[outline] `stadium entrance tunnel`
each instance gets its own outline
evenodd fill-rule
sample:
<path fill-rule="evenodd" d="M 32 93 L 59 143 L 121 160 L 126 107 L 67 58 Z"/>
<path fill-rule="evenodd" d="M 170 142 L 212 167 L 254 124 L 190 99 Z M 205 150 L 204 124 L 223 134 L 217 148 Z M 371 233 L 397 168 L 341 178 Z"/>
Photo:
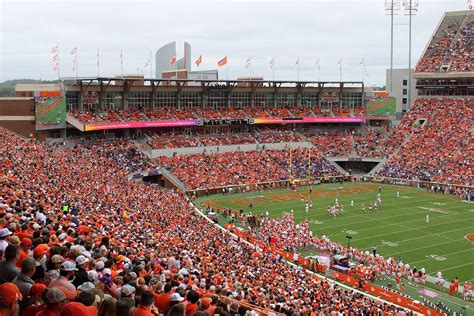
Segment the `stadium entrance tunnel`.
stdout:
<path fill-rule="evenodd" d="M 170 177 L 169 173 L 165 169 L 159 168 L 159 169 L 139 171 L 133 173 L 128 176 L 129 181 L 133 181 L 142 182 L 148 184 L 172 189 L 177 188 L 183 190 L 182 184 L 177 182 L 175 178 L 171 175 Z"/>
<path fill-rule="evenodd" d="M 369 173 L 375 166 L 379 163 L 380 159 L 375 161 L 365 161 L 365 159 L 361 158 L 348 158 L 350 159 L 340 160 L 332 160 L 350 174 L 353 175 L 361 175 Z"/>

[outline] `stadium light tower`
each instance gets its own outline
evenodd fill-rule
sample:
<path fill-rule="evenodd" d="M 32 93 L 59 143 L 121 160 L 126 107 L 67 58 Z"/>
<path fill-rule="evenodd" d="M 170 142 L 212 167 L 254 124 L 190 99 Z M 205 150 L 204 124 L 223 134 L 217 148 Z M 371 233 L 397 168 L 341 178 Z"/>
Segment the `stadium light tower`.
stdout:
<path fill-rule="evenodd" d="M 405 11 L 405 15 L 409 15 L 409 41 L 408 64 L 408 89 L 407 102 L 406 106 L 410 107 L 411 103 L 411 47 L 412 43 L 411 39 L 412 29 L 412 16 L 415 15 L 418 10 L 418 4 L 419 6 L 418 0 L 403 0 L 403 6 Z"/>
<path fill-rule="evenodd" d="M 394 15 L 396 15 L 398 10 L 400 10 L 400 0 L 385 0 L 385 5 L 386 15 L 390 15 L 391 17 L 391 33 L 390 64 L 390 92 L 392 92 L 393 84 L 393 44 L 394 22 Z"/>

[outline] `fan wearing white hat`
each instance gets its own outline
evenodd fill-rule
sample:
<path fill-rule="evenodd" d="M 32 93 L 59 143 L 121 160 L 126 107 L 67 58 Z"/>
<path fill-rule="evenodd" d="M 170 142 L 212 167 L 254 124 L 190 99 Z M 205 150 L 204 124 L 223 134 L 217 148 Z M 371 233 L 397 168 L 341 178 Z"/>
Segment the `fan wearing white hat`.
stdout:
<path fill-rule="evenodd" d="M 60 276 L 56 279 L 50 282 L 49 286 L 50 288 L 55 287 L 63 287 L 70 291 L 76 291 L 76 288 L 71 281 L 74 277 L 76 271 L 78 270 L 75 263 L 70 261 L 66 261 L 61 264 L 60 271 Z"/>
<path fill-rule="evenodd" d="M 3 253 L 9 244 L 6 239 L 13 233 L 7 228 L 2 228 L 4 229 L 0 229 L 0 251 Z"/>
<path fill-rule="evenodd" d="M 87 273 L 89 269 L 89 259 L 82 255 L 79 255 L 75 260 L 76 265 L 78 269 L 75 274 L 75 277 L 72 283 L 76 288 L 83 284 L 84 283 L 89 281 L 88 279 L 88 275 Z"/>

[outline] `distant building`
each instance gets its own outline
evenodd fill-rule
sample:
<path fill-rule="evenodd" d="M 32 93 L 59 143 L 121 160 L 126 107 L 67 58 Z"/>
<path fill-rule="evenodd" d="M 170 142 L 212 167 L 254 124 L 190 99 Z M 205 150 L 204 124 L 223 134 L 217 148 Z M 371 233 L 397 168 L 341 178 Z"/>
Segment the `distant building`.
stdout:
<path fill-rule="evenodd" d="M 408 76 L 411 75 L 411 95 L 410 99 L 412 103 L 415 100 L 417 96 L 416 81 L 413 76 L 413 70 L 403 69 L 393 69 L 393 83 L 391 83 L 391 73 L 390 69 L 387 69 L 386 74 L 386 88 L 390 96 L 395 97 L 396 99 L 396 113 L 400 114 L 404 113 L 410 109 L 411 105 L 408 104 Z M 390 86 L 392 88 L 390 91 Z"/>
<path fill-rule="evenodd" d="M 189 72 L 191 71 L 191 45 L 185 41 L 184 46 L 184 57 L 176 60 L 176 64 L 171 63 L 173 57 L 177 58 L 176 49 L 176 41 L 167 44 L 158 49 L 155 55 L 155 61 L 156 79 L 162 79 L 162 72 L 169 72 L 179 70 L 185 70 Z"/>
<path fill-rule="evenodd" d="M 177 59 L 175 64 L 172 64 L 172 59 L 177 58 L 176 49 L 176 42 L 171 42 L 158 49 L 155 55 L 155 61 L 156 79 L 174 79 L 207 80 L 218 80 L 218 70 L 206 70 L 192 71 L 191 50 L 191 45 L 185 41 L 184 46 L 184 57 L 180 59 Z"/>

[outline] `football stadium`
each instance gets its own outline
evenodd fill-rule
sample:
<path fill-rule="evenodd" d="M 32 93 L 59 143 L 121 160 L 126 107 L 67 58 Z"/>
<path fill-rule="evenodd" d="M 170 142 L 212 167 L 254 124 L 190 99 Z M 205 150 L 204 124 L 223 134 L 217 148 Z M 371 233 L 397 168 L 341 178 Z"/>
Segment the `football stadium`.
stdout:
<path fill-rule="evenodd" d="M 275 80 L 275 57 L 270 62 L 272 80 L 252 72 L 252 58 L 246 58 L 246 76 L 229 76 L 229 56 L 217 59 L 216 70 L 202 70 L 203 54 L 191 60 L 191 43 L 184 42 L 184 55 L 173 41 L 153 50 L 145 66 L 151 73 L 128 74 L 117 68 L 121 75 L 100 75 L 97 49 L 97 75 L 78 76 L 78 47 L 71 51 L 76 76 L 61 76 L 59 43 L 51 49 L 52 68 L 58 80 L 46 83 L 15 83 L 13 95 L 0 97 L 0 315 L 184 315 L 474 315 L 474 168 L 474 12 L 470 10 L 439 12 L 437 24 L 430 25 L 431 37 L 419 39 L 425 48 L 409 69 L 386 69 L 386 87 L 378 89 L 368 85 L 364 59 L 362 80 L 342 80 L 342 59 L 338 61 L 340 80 L 309 80 L 300 80 L 300 57 L 295 61 L 299 79 Z M 403 1 L 411 21 L 419 1 Z M 402 4 L 396 0 L 384 3 L 392 17 Z"/>

